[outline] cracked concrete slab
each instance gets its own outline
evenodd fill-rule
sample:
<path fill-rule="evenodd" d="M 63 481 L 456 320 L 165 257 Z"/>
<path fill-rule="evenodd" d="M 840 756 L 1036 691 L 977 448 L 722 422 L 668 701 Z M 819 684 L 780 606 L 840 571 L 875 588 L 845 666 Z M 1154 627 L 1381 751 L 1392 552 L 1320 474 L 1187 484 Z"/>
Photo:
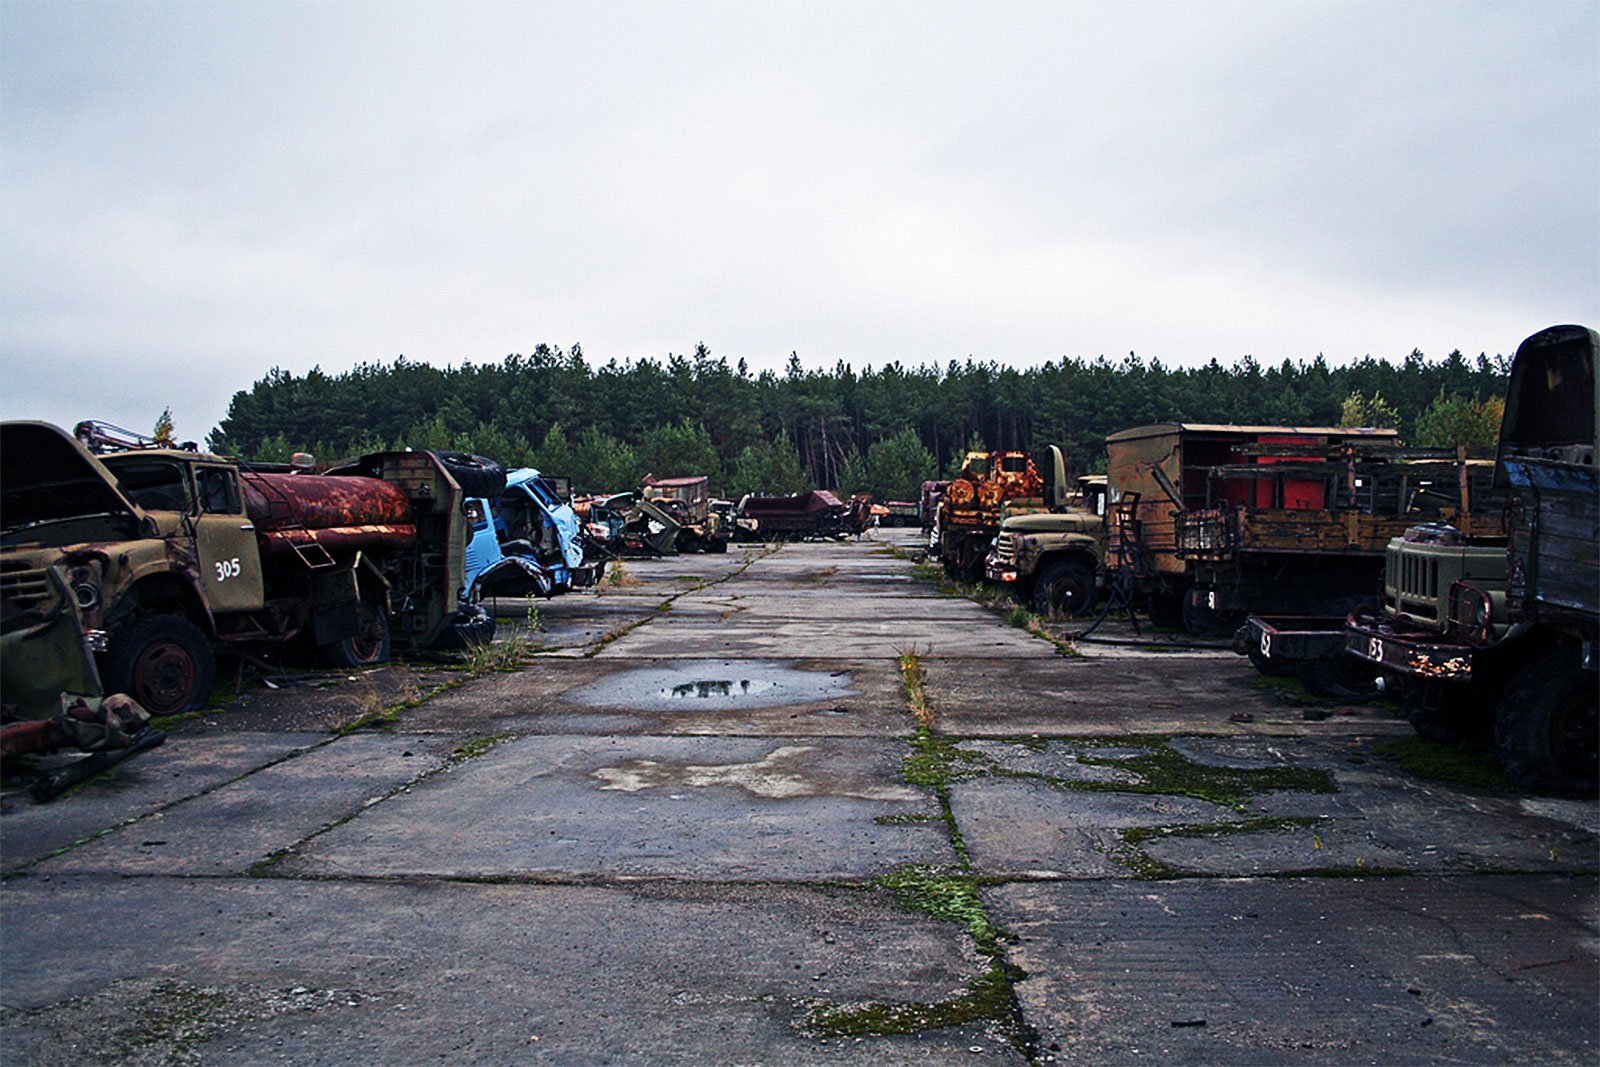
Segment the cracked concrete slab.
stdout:
<path fill-rule="evenodd" d="M 326 733 L 232 733 L 217 737 L 201 737 L 190 734 L 171 735 L 165 743 L 80 786 L 65 797 L 47 805 L 35 805 L 24 791 L 7 797 L 9 808 L 0 819 L 0 862 L 7 871 L 30 864 L 55 851 L 214 788 L 241 775 L 327 741 Z"/>
<path fill-rule="evenodd" d="M 1016 878 L 1111 878 L 1128 876 L 1130 872 L 1114 858 L 1122 843 L 1117 831 L 1128 827 L 1217 820 L 1229 816 L 1225 808 L 1190 798 L 1065 790 L 1035 779 L 990 778 L 958 782 L 950 786 L 950 805 L 976 871 L 985 877 Z"/>
<path fill-rule="evenodd" d="M 1410 726 L 1379 705 L 1342 705 L 1321 721 L 1306 721 L 1302 707 L 1282 704 L 1271 691 L 1255 686 L 1256 675 L 1246 660 L 1231 653 L 1164 654 L 1135 663 L 1053 655 L 1017 657 L 1003 663 L 934 654 L 922 661 L 938 732 L 959 736 L 1122 736 L 1139 734 L 1326 735 L 1410 735 Z M 1035 647 L 1054 653 L 1047 643 L 1032 638 Z"/>
<path fill-rule="evenodd" d="M 1069 1063 L 1197 1062 L 1249 1064 L 1387 1062 L 1436 1063 L 1589 1062 L 1600 1047 L 1600 1022 L 1592 999 L 1596 979 L 1594 878 L 1541 877 L 1393 878 L 1062 882 L 1000 886 L 983 891 L 997 918 L 1017 938 L 1012 958 L 1028 975 L 1016 988 L 1024 1014 L 1040 1035 L 1041 1053 Z"/>
<path fill-rule="evenodd" d="M 273 764 L 187 802 L 158 812 L 37 865 L 36 870 L 53 873 L 76 872 L 210 876 L 245 873 L 254 864 L 320 830 L 335 820 L 346 818 L 443 765 L 450 744 L 442 739 L 369 734 L 335 739 L 288 760 Z"/>
<path fill-rule="evenodd" d="M 851 738 L 614 737 L 532 737 L 499 743 L 484 755 L 461 763 L 318 837 L 279 865 L 284 873 L 313 876 L 574 878 L 647 877 L 726 881 L 866 880 L 905 864 L 948 864 L 955 859 L 941 823 L 888 821 L 939 814 L 933 795 L 904 785 L 898 770 L 906 749 L 902 742 Z"/>
<path fill-rule="evenodd" d="M 168 1060 L 249 1064 L 273 1062 L 379 1063 L 553 1061 L 622 1063 L 812 1062 L 837 1056 L 868 1063 L 947 1062 L 977 1045 L 1002 1063 L 1022 1060 L 976 1025 L 895 1037 L 819 1039 L 797 1027 L 813 1004 L 939 1001 L 986 967 L 958 926 L 900 912 L 881 893 L 773 887 L 659 887 L 611 888 L 444 883 L 348 884 L 280 880 L 230 881 L 74 876 L 8 885 L 8 902 L 40 920 L 7 933 L 7 1003 L 0 1029 L 9 1062 L 83 1062 L 83 1038 L 139 1020 L 144 1031 L 121 1032 L 125 1062 L 144 1062 L 151 1049 L 169 1051 Z M 139 916 L 138 922 L 84 921 L 106 915 Z M 183 937 L 151 937 L 153 929 L 183 930 Z"/>

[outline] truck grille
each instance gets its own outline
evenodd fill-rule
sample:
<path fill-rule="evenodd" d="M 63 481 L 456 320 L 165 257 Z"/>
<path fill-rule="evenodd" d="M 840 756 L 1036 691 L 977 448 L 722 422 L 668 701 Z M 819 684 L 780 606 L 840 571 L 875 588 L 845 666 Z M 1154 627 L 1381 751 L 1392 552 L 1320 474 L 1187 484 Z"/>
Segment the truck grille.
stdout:
<path fill-rule="evenodd" d="M 997 564 L 1008 567 L 1013 565 L 1015 561 L 1015 535 L 1008 531 L 1003 531 L 997 536 L 993 549 L 993 558 Z"/>
<path fill-rule="evenodd" d="M 1439 559 L 1436 555 L 1405 551 L 1403 546 L 1391 545 L 1386 552 L 1387 598 L 1393 608 L 1411 615 L 1432 619 L 1439 619 Z"/>
<path fill-rule="evenodd" d="M 0 562 L 0 592 L 19 608 L 27 610 L 48 602 L 52 599 L 51 587 L 44 569 L 31 567 L 19 561 Z"/>

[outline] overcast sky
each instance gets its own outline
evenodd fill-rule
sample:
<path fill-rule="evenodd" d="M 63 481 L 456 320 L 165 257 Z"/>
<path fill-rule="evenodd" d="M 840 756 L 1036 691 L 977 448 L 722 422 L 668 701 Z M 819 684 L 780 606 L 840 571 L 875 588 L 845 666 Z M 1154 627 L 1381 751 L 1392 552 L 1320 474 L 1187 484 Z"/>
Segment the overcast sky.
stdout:
<path fill-rule="evenodd" d="M 1600 323 L 1600 3 L 955 3 L 813 2 L 89 4 L 0 2 L 0 416 L 71 422 L 94 416 L 146 432 L 170 404 L 180 436 L 203 438 L 233 396 L 271 369 L 342 371 L 362 361 L 494 362 L 542 343 L 581 345 L 591 363 L 692 352 L 697 342 L 754 368 L 781 368 L 792 350 L 810 367 L 987 358 L 1025 366 L 1064 356 L 1138 355 L 1170 362 L 1300 359 L 1512 351 L 1524 336 L 1554 322 Z"/>

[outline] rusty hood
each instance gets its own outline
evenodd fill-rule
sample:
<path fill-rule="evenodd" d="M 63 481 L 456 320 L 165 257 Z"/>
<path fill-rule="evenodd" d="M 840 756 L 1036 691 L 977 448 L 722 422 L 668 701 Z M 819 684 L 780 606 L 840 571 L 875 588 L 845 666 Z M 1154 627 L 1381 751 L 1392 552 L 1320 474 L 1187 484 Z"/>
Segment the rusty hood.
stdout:
<path fill-rule="evenodd" d="M 141 523 L 145 514 L 123 495 L 111 473 L 71 434 L 50 423 L 29 421 L 0 422 L 0 526 L 8 533 L 50 521 L 108 515 Z"/>

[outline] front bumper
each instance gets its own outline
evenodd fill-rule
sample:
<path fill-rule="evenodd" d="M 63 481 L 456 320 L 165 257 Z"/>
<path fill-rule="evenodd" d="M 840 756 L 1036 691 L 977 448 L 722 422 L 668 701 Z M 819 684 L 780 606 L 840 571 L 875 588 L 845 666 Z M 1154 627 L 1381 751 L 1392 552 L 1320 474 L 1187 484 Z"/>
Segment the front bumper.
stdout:
<path fill-rule="evenodd" d="M 1387 616 L 1373 612 L 1358 612 L 1346 624 L 1344 642 L 1346 652 L 1392 672 L 1453 683 L 1469 683 L 1472 679 L 1474 654 L 1479 650 L 1472 645 L 1434 633 L 1395 626 Z"/>

